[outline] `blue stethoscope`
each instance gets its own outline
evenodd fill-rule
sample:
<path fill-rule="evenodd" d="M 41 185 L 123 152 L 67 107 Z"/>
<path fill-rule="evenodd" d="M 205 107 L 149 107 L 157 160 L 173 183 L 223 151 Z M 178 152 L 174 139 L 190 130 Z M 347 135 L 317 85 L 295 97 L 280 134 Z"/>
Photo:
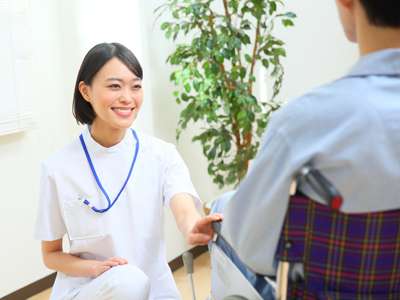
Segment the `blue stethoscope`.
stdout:
<path fill-rule="evenodd" d="M 83 199 L 83 203 L 95 212 L 98 213 L 104 213 L 108 211 L 115 203 L 125 188 L 132 174 L 133 169 L 135 164 L 138 153 L 139 147 L 139 140 L 135 131 L 131 129 L 133 135 L 136 141 L 135 151 L 129 172 L 127 177 L 115 199 L 111 202 L 110 198 L 102 185 L 98 176 L 96 172 L 90 156 L 88 152 L 82 133 L 79 138 L 83 149 L 86 156 L 87 161 L 98 186 L 107 200 L 107 207 L 102 209 L 98 209 L 93 205 L 87 199 Z"/>

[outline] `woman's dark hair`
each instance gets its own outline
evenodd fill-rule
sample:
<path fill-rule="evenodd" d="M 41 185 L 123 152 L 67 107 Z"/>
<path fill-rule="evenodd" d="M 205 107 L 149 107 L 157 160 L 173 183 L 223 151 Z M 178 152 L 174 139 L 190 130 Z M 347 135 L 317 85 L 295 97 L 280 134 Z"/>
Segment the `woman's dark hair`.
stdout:
<path fill-rule="evenodd" d="M 76 81 L 73 100 L 73 107 L 72 111 L 74 116 L 78 123 L 85 124 L 92 124 L 92 123 L 96 116 L 91 104 L 84 99 L 79 90 L 79 84 L 82 80 L 87 85 L 91 85 L 94 77 L 97 73 L 107 62 L 113 58 L 117 58 L 129 68 L 138 78 L 143 79 L 143 72 L 140 64 L 134 54 L 127 48 L 121 44 L 117 43 L 102 43 L 95 46 L 91 49 L 89 51 L 84 58 L 79 70 Z"/>
<path fill-rule="evenodd" d="M 369 20 L 371 24 L 378 26 L 387 27 L 400 27 L 400 0 L 360 0 L 360 1 L 366 12 Z"/>

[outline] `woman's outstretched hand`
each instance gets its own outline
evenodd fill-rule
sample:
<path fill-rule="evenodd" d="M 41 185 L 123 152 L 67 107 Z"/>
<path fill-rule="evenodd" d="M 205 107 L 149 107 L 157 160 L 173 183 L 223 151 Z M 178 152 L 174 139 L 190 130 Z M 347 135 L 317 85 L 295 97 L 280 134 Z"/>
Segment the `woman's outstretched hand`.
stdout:
<path fill-rule="evenodd" d="M 213 238 L 214 232 L 212 226 L 212 222 L 216 221 L 220 221 L 223 219 L 223 215 L 219 213 L 215 213 L 201 218 L 197 220 L 193 227 L 187 236 L 187 242 L 192 245 L 205 245 Z"/>

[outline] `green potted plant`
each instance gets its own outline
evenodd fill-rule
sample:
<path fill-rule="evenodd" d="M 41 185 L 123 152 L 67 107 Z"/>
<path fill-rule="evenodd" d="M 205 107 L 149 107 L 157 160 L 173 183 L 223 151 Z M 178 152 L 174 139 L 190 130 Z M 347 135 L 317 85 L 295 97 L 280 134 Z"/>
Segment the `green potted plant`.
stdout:
<path fill-rule="evenodd" d="M 276 22 L 280 22 L 286 27 L 293 26 L 294 13 L 280 11 L 284 5 L 283 0 L 169 0 L 157 9 L 162 14 L 170 13 L 169 20 L 160 24 L 166 38 L 177 43 L 175 50 L 167 57 L 167 62 L 175 68 L 169 79 L 179 88 L 173 93 L 177 103 L 186 105 L 180 115 L 177 133 L 177 138 L 190 122 L 201 122 L 201 131 L 192 139 L 201 143 L 203 152 L 208 161 L 208 172 L 219 187 L 238 184 L 247 172 L 249 162 L 255 155 L 258 149 L 261 136 L 267 126 L 270 114 L 281 106 L 276 98 L 281 87 L 284 72 L 280 59 L 285 56 L 284 42 L 273 35 L 273 30 Z M 272 92 L 270 99 L 257 99 L 254 89 L 257 67 L 265 68 L 270 72 Z"/>

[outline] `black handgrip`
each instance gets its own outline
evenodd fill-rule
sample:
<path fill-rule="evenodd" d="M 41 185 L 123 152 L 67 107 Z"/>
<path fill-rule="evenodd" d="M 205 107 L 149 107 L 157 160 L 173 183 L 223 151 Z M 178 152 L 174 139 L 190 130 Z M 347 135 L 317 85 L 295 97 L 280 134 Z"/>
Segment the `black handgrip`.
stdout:
<path fill-rule="evenodd" d="M 214 231 L 214 233 L 218 234 L 219 235 L 220 235 L 222 226 L 222 220 L 217 220 L 219 221 L 213 221 L 212 223 L 212 227 Z"/>

